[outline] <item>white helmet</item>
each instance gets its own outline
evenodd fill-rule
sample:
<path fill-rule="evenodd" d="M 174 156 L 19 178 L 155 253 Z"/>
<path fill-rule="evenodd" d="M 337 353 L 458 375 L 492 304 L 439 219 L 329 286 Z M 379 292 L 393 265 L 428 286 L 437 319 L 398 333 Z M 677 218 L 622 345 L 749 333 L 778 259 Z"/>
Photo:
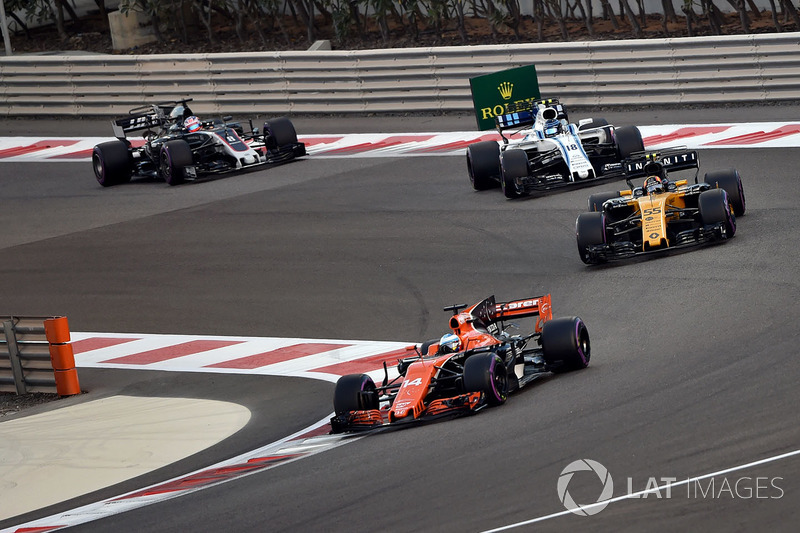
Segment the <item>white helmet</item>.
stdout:
<path fill-rule="evenodd" d="M 455 353 L 459 351 L 461 342 L 459 337 L 451 332 L 447 334 L 443 335 L 439 342 L 439 353 L 447 354 L 448 353 Z"/>

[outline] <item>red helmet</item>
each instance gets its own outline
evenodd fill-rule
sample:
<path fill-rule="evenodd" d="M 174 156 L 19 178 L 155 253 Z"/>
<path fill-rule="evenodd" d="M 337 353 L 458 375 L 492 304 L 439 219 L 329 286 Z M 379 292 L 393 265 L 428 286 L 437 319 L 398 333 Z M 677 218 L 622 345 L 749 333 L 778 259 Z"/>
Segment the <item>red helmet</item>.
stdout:
<path fill-rule="evenodd" d="M 184 122 L 184 126 L 189 132 L 193 132 L 198 131 L 201 127 L 201 123 L 197 116 L 191 116 L 186 118 Z"/>

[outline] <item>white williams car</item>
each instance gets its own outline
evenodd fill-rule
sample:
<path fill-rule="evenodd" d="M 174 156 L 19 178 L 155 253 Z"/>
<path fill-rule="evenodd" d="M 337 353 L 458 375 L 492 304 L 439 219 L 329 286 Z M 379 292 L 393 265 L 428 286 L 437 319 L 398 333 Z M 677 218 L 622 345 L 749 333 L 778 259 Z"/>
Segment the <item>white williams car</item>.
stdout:
<path fill-rule="evenodd" d="M 641 133 L 636 126 L 613 127 L 604 119 L 594 118 L 581 120 L 577 125 L 568 122 L 567 112 L 557 99 L 533 101 L 524 108 L 496 117 L 496 127 L 504 142 L 484 141 L 470 145 L 467 150 L 467 163 L 470 180 L 474 189 L 481 190 L 500 187 L 507 198 L 516 198 L 538 191 L 585 183 L 600 179 L 623 176 L 620 161 L 644 150 Z"/>

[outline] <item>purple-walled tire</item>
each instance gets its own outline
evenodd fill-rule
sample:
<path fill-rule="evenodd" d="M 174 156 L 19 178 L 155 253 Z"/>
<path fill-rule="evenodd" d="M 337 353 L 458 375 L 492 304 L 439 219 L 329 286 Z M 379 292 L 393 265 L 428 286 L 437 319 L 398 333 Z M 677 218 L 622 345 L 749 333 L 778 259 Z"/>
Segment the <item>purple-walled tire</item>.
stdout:
<path fill-rule="evenodd" d="M 727 192 L 723 188 L 712 189 L 701 192 L 698 198 L 699 213 L 703 224 L 708 225 L 720 224 L 721 222 L 725 227 L 725 234 L 726 238 L 730 238 L 734 236 L 736 231 L 736 223 Z"/>
<path fill-rule="evenodd" d="M 590 195 L 588 201 L 588 212 L 602 212 L 604 202 L 611 199 L 620 198 L 620 191 L 611 191 L 609 192 L 596 193 Z"/>
<path fill-rule="evenodd" d="M 592 264 L 600 261 L 590 256 L 588 250 L 589 246 L 601 245 L 606 243 L 606 220 L 604 212 L 593 212 L 580 213 L 576 220 L 576 238 L 579 255 L 582 261 L 587 264 Z"/>
<path fill-rule="evenodd" d="M 92 162 L 93 168 L 97 181 L 101 186 L 106 187 L 123 183 L 130 181 L 133 168 L 131 162 L 131 157 L 128 144 L 121 140 L 115 140 L 98 144 L 94 147 L 92 155 Z"/>
<path fill-rule="evenodd" d="M 509 387 L 507 370 L 501 358 L 496 353 L 481 353 L 468 357 L 464 364 L 463 383 L 465 392 L 482 392 L 486 403 L 491 406 L 502 405 L 507 399 Z"/>
<path fill-rule="evenodd" d="M 578 317 L 562 317 L 547 321 L 542 328 L 541 341 L 543 356 L 548 370 L 555 373 L 559 373 L 582 369 L 588 366 L 591 355 L 590 341 L 588 331 L 582 320 Z"/>
<path fill-rule="evenodd" d="M 739 217 L 744 215 L 746 210 L 746 202 L 740 175 L 736 169 L 722 169 L 706 173 L 703 180 L 713 188 L 719 188 L 725 190 L 727 194 L 729 202 L 735 216 Z"/>
<path fill-rule="evenodd" d="M 172 186 L 177 185 L 184 182 L 185 178 L 184 171 L 185 167 L 193 164 L 193 157 L 191 149 L 186 141 L 179 139 L 166 141 L 161 148 L 159 156 L 159 173 L 166 183 Z"/>
<path fill-rule="evenodd" d="M 337 381 L 335 389 L 333 402 L 336 415 L 342 415 L 354 411 L 379 409 L 379 397 L 377 393 L 375 384 L 370 376 L 366 374 L 351 374 L 343 376 Z"/>

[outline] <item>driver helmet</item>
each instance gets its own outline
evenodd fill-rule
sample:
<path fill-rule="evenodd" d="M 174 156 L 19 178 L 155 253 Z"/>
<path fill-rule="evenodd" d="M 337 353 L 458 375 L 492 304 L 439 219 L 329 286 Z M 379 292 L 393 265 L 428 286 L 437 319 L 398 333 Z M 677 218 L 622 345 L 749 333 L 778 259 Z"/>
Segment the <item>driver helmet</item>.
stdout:
<path fill-rule="evenodd" d="M 201 127 L 201 123 L 197 116 L 189 116 L 184 122 L 184 126 L 188 132 L 193 132 L 198 131 Z"/>
<path fill-rule="evenodd" d="M 557 135 L 562 132 L 562 125 L 560 121 L 556 119 L 552 119 L 545 122 L 544 130 L 545 136 L 549 137 Z"/>
<path fill-rule="evenodd" d="M 646 194 L 651 195 L 653 194 L 665 192 L 665 183 L 660 177 L 656 176 L 649 176 L 645 182 L 644 187 Z"/>
<path fill-rule="evenodd" d="M 461 342 L 459 337 L 453 333 L 449 333 L 442 336 L 439 342 L 439 353 L 446 354 L 451 353 L 455 353 L 459 351 Z"/>

